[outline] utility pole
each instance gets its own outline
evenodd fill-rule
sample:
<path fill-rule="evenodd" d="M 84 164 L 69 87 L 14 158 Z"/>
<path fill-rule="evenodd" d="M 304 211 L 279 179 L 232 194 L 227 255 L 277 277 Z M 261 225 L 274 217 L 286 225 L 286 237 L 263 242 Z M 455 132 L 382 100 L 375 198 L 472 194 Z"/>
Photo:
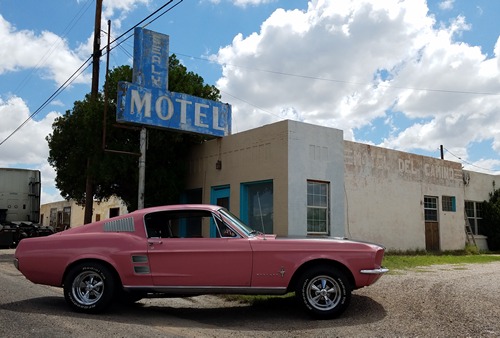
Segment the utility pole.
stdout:
<path fill-rule="evenodd" d="M 91 97 L 92 100 L 97 100 L 99 87 L 99 64 L 101 55 L 100 44 L 101 21 L 102 3 L 103 0 L 96 0 L 95 24 L 94 27 L 93 60 L 92 74 Z M 92 166 L 92 156 L 87 157 L 87 159 L 85 202 L 84 223 L 85 224 L 92 222 L 93 206 L 94 184 L 92 175 L 90 169 Z"/>

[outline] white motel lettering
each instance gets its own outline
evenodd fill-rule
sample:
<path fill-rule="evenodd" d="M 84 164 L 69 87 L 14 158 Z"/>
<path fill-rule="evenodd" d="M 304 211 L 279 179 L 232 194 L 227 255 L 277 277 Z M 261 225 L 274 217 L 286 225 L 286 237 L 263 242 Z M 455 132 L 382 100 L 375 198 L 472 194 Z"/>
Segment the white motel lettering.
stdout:
<path fill-rule="evenodd" d="M 161 121 L 168 121 L 176 114 L 180 114 L 180 124 L 188 124 L 188 110 L 194 112 L 194 121 L 191 122 L 197 127 L 204 128 L 212 128 L 216 130 L 224 131 L 225 129 L 219 125 L 219 107 L 197 102 L 181 99 L 174 99 L 174 103 L 170 97 L 164 95 L 156 97 L 155 100 L 154 107 L 152 104 L 152 94 L 148 91 L 141 97 L 140 91 L 132 89 L 130 92 L 130 114 L 143 114 L 144 117 L 151 118 L 153 112 Z M 179 111 L 175 111 L 175 106 L 179 107 Z M 211 126 L 206 122 L 211 122 L 213 122 Z M 175 101 L 179 105 L 174 105 Z M 207 114 L 211 114 L 208 119 Z"/>

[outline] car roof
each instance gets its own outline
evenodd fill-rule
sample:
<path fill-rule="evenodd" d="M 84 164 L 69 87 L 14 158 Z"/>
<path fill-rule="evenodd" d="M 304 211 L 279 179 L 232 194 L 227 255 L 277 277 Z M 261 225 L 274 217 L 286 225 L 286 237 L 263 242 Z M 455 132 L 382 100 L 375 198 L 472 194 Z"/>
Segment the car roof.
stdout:
<path fill-rule="evenodd" d="M 205 210 L 214 212 L 222 208 L 219 206 L 207 204 L 176 204 L 174 205 L 168 205 L 151 207 L 137 210 L 131 213 L 136 215 L 139 214 L 145 214 L 153 212 L 165 211 L 186 210 Z"/>

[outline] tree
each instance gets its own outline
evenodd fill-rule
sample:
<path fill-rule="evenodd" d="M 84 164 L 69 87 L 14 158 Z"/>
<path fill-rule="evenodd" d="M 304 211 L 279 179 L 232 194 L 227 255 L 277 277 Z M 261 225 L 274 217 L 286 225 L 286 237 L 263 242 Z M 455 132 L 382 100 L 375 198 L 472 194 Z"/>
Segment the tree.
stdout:
<path fill-rule="evenodd" d="M 490 195 L 489 201 L 484 201 L 482 205 L 482 219 L 480 229 L 481 234 L 487 236 L 487 241 L 489 250 L 496 251 L 500 251 L 500 189 L 495 189 Z"/>
<path fill-rule="evenodd" d="M 115 117 L 118 81 L 132 81 L 132 69 L 128 66 L 120 66 L 111 71 L 105 84 L 107 103 L 105 137 L 105 145 L 103 149 L 103 119 L 105 107 L 104 97 L 101 93 L 96 100 L 92 100 L 88 94 L 82 101 L 76 101 L 72 110 L 67 111 L 53 123 L 53 131 L 46 139 L 49 145 L 49 163 L 56 169 L 56 186 L 66 200 L 72 199 L 83 205 L 85 201 L 85 183 L 88 173 L 93 179 L 93 198 L 103 201 L 116 194 L 126 203 L 130 210 L 134 210 L 137 206 L 138 172 L 138 157 L 127 153 L 139 153 L 139 133 L 137 129 L 116 127 Z M 185 155 L 191 145 L 203 142 L 208 137 L 158 129 L 149 129 L 146 169 L 145 197 L 145 207 L 179 202 L 179 195 L 184 188 L 186 170 Z M 179 61 L 174 54 L 169 57 L 169 90 L 180 92 L 216 101 L 220 99 L 220 92 L 216 87 L 205 84 L 202 77 L 188 70 Z"/>

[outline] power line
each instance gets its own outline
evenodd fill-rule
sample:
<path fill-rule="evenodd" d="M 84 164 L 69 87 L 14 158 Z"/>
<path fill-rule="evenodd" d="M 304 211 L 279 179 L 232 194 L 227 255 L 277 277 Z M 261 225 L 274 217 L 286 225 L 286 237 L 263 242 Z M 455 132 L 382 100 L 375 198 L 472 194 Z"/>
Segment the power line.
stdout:
<path fill-rule="evenodd" d="M 78 77 L 84 71 L 92 64 L 88 62 L 92 59 L 91 55 L 78 69 L 78 70 L 73 73 L 70 78 L 63 83 L 41 106 L 37 109 L 20 125 L 10 134 L 2 141 L 0 142 L 0 146 L 2 145 L 32 119 L 36 115 L 50 103 L 54 99 Z M 84 69 L 84 67 L 87 63 L 87 65 Z"/>
<path fill-rule="evenodd" d="M 450 151 L 447 149 L 443 147 L 444 151 L 445 149 L 447 153 L 448 153 L 462 162 L 462 164 L 470 165 L 470 166 L 486 171 L 493 172 L 497 172 L 498 170 L 489 169 L 478 166 L 471 163 L 454 154 Z"/>
<path fill-rule="evenodd" d="M 33 74 L 37 72 L 50 56 L 63 41 L 64 38 L 66 37 L 83 15 L 88 9 L 93 1 L 91 0 L 87 0 L 87 3 L 82 7 L 80 9 L 71 20 L 63 31 L 63 35 L 56 40 L 48 50 L 42 57 L 32 70 L 24 78 L 18 85 L 14 90 L 15 93 L 20 91 L 26 85 Z"/>
<path fill-rule="evenodd" d="M 0 143 L 0 147 L 9 139 L 15 134 L 31 120 L 35 116 L 42 110 L 54 99 L 63 91 L 87 69 L 92 63 L 88 62 L 93 58 L 93 54 L 60 86 L 39 108 L 38 108 L 22 123 L 3 140 Z M 174 1 L 175 0 L 170 0 L 158 9 L 135 25 L 110 43 L 110 44 L 115 42 L 124 36 L 137 27 L 142 23 L 150 18 Z M 185 0 L 179 0 L 177 3 L 163 12 L 155 18 L 146 24 L 147 26 L 177 6 Z M 132 36 L 133 34 L 116 45 L 118 46 Z M 100 50 L 102 51 L 105 50 L 107 46 Z"/>
<path fill-rule="evenodd" d="M 370 82 L 359 82 L 312 76 L 308 75 L 290 73 L 252 67 L 236 65 L 234 64 L 224 63 L 220 66 L 229 66 L 231 67 L 261 72 L 284 76 L 295 77 L 305 79 L 323 81 L 343 84 L 358 85 L 374 85 Z M 382 83 L 378 85 L 382 87 L 419 91 L 436 92 L 458 94 L 483 95 L 490 96 L 499 96 L 500 93 L 474 91 L 452 90 L 442 89 L 424 88 L 400 86 Z M 196 57 L 181 53 L 177 53 L 175 54 L 198 60 L 214 63 L 212 59 L 200 57 Z"/>

